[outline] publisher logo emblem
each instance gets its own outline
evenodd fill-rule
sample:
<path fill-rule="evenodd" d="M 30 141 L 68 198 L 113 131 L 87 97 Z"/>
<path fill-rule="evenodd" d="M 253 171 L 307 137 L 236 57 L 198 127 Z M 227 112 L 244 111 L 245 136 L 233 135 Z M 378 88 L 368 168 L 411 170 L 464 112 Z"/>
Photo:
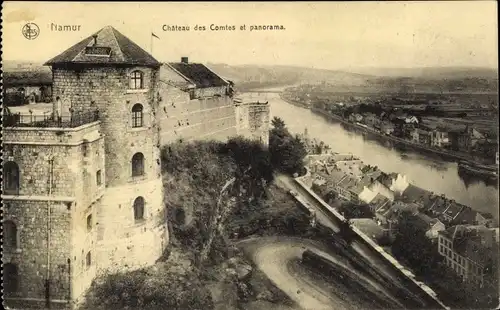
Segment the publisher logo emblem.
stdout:
<path fill-rule="evenodd" d="M 28 23 L 24 25 L 22 29 L 22 33 L 26 39 L 30 40 L 34 40 L 35 39 L 39 36 L 40 30 L 38 26 L 34 23 Z"/>

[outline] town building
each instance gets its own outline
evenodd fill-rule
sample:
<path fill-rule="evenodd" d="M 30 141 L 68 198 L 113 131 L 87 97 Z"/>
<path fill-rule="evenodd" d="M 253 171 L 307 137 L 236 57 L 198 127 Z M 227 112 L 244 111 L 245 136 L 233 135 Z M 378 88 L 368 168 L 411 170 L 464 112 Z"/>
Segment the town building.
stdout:
<path fill-rule="evenodd" d="M 434 147 L 444 147 L 448 145 L 449 143 L 448 132 L 437 129 L 435 129 L 430 132 L 431 136 L 430 137 L 430 145 Z"/>
<path fill-rule="evenodd" d="M 363 116 L 363 123 L 370 127 L 377 127 L 380 122 L 380 120 L 378 116 L 373 113 L 365 113 Z"/>
<path fill-rule="evenodd" d="M 361 114 L 355 113 L 354 114 L 350 114 L 348 117 L 348 119 L 349 121 L 354 123 L 355 122 L 362 122 L 363 120 L 363 116 Z"/>
<path fill-rule="evenodd" d="M 52 98 L 52 73 L 48 70 L 42 70 L 38 71 L 34 70 L 28 71 L 9 71 L 3 72 L 3 91 L 4 105 L 9 106 L 18 106 L 26 104 L 32 104 L 42 102 L 50 102 Z"/>
<path fill-rule="evenodd" d="M 162 64 L 136 44 L 112 27 L 108 25 L 47 62 L 52 69 L 52 104 L 41 105 L 43 118 L 26 117 L 21 109 L 15 114 L 4 114 L 2 199 L 4 204 L 4 250 L 2 260 L 4 271 L 4 297 L 6 304 L 22 308 L 50 306 L 64 308 L 75 308 L 92 282 L 98 275 L 136 269 L 153 264 L 163 253 L 169 241 L 162 179 L 160 151 L 162 146 L 181 140 L 206 139 L 226 139 L 241 132 L 267 143 L 268 133 L 269 107 L 243 110 L 233 102 L 230 84 L 202 65 L 188 63 L 187 58 L 176 64 Z M 247 112 L 248 123 L 257 123 L 240 131 L 240 116 Z"/>
<path fill-rule="evenodd" d="M 431 136 L 431 132 L 424 130 L 420 128 L 416 128 L 411 132 L 412 140 L 413 142 L 425 145 L 431 145 L 431 140 L 432 140 Z"/>
<path fill-rule="evenodd" d="M 489 282 L 488 277 L 496 277 L 492 273 L 494 266 L 498 264 L 498 244 L 496 241 L 496 231 L 482 226 L 456 225 L 438 233 L 438 253 L 445 258 L 446 265 L 452 270 L 466 283 L 474 287 L 483 287 Z"/>
<path fill-rule="evenodd" d="M 380 123 L 379 128 L 382 134 L 390 135 L 394 134 L 395 130 L 395 126 L 390 122 L 384 121 Z"/>
<path fill-rule="evenodd" d="M 483 134 L 471 126 L 467 125 L 464 129 L 453 130 L 449 132 L 449 138 L 452 150 L 454 150 L 467 152 L 474 148 L 476 144 L 480 141 L 485 138 L 484 134 Z"/>
<path fill-rule="evenodd" d="M 410 115 L 408 116 L 404 119 L 406 124 L 411 124 L 415 125 L 415 126 L 419 124 L 419 121 L 417 117 L 416 116 L 412 116 Z"/>
<path fill-rule="evenodd" d="M 416 221 L 417 224 L 420 229 L 425 232 L 426 237 L 433 241 L 437 241 L 438 237 L 438 233 L 446 229 L 445 225 L 438 219 L 432 218 L 420 212 L 415 215 Z"/>

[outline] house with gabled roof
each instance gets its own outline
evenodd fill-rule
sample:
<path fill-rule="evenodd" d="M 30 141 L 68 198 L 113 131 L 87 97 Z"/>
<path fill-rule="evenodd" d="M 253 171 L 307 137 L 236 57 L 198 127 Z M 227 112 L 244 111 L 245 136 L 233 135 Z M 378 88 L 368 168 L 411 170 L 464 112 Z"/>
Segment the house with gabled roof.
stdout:
<path fill-rule="evenodd" d="M 467 206 L 454 202 L 456 201 L 449 201 L 444 211 L 441 215 L 440 218 L 446 223 L 450 223 L 450 224 L 455 220 L 457 219 L 460 214 L 464 209 Z"/>
<path fill-rule="evenodd" d="M 445 230 L 445 225 L 438 219 L 432 218 L 428 216 L 423 213 L 420 212 L 415 215 L 417 225 L 424 231 L 426 236 L 433 241 L 437 241 L 438 235 L 439 232 Z"/>
<path fill-rule="evenodd" d="M 168 71 L 162 74 L 165 78 L 177 75 L 186 81 L 185 87 L 190 92 L 190 99 L 193 99 L 209 97 L 222 97 L 230 94 L 231 90 L 231 83 L 215 73 L 202 63 L 190 63 L 188 57 L 182 57 L 180 62 L 170 62 L 164 64 L 164 71 Z"/>

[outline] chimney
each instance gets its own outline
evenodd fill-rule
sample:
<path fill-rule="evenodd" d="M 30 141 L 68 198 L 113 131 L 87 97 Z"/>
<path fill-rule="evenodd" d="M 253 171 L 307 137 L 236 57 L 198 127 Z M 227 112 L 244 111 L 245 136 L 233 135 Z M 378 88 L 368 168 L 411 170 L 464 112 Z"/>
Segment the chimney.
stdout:
<path fill-rule="evenodd" d="M 181 57 L 181 62 L 187 64 L 188 64 L 188 57 Z"/>
<path fill-rule="evenodd" d="M 97 46 L 97 34 L 95 34 L 93 35 L 94 41 L 94 46 Z"/>

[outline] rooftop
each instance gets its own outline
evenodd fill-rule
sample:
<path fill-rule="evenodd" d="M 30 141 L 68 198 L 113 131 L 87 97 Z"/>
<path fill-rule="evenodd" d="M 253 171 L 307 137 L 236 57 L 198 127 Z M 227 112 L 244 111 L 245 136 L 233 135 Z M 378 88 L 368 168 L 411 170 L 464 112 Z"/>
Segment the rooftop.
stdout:
<path fill-rule="evenodd" d="M 471 224 L 475 222 L 476 221 L 476 217 L 478 212 L 474 210 L 467 206 L 464 206 L 463 209 L 453 221 L 453 223 L 458 224 Z"/>
<path fill-rule="evenodd" d="M 111 26 L 106 26 L 92 35 L 79 42 L 55 57 L 46 62 L 45 65 L 68 64 L 114 64 L 135 65 L 159 67 L 160 63 L 152 56 L 135 43 Z"/>
<path fill-rule="evenodd" d="M 229 85 L 229 83 L 223 79 L 218 75 L 202 64 L 196 63 L 180 62 L 178 63 L 168 63 L 168 65 L 181 74 L 189 80 L 199 88 L 216 87 Z"/>
<path fill-rule="evenodd" d="M 421 188 L 411 184 L 403 191 L 402 196 L 402 200 L 405 202 L 424 202 L 424 200 L 428 200 L 432 196 L 432 192 L 429 191 Z"/>
<path fill-rule="evenodd" d="M 447 207 L 448 201 L 445 197 L 437 196 L 433 198 L 427 206 L 426 209 L 431 213 L 437 216 L 441 214 L 445 211 Z"/>
<path fill-rule="evenodd" d="M 370 203 L 370 204 L 374 206 L 376 210 L 386 205 L 390 205 L 390 200 L 386 197 L 378 193 Z"/>
<path fill-rule="evenodd" d="M 453 248 L 455 251 L 479 264 L 484 266 L 487 262 L 498 250 L 496 242 L 489 243 L 485 242 L 488 239 L 494 238 L 495 231 L 487 228 L 481 225 L 457 225 L 444 230 L 446 231 L 439 232 L 453 241 Z M 494 248 L 494 251 L 490 250 Z"/>
<path fill-rule="evenodd" d="M 448 203 L 447 208 L 443 213 L 443 214 L 452 218 L 453 219 L 455 219 L 463 209 L 465 206 L 461 204 L 452 201 Z"/>

